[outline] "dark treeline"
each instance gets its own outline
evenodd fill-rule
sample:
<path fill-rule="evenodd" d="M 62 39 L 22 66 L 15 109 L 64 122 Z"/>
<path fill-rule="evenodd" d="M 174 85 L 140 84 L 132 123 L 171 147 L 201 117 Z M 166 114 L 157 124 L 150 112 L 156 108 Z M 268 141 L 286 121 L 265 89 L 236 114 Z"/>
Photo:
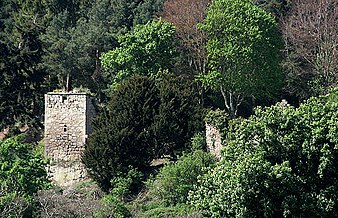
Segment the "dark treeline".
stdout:
<path fill-rule="evenodd" d="M 176 50 L 179 54 L 173 61 L 171 72 L 185 75 L 193 79 L 200 74 L 206 74 L 213 69 L 213 61 L 207 51 L 207 42 L 211 34 L 196 25 L 204 22 L 210 0 L 193 1 L 185 0 L 102 0 L 98 1 L 78 0 L 31 0 L 27 1 L 17 0 L 5 0 L 0 2 L 0 103 L 0 128 L 24 125 L 42 127 L 41 119 L 43 112 L 43 95 L 48 91 L 78 87 L 87 88 L 96 95 L 99 101 L 106 99 L 103 92 L 112 80 L 104 77 L 100 57 L 105 53 L 119 46 L 119 37 L 129 32 L 138 24 L 144 24 L 156 17 L 161 17 L 176 27 L 175 37 L 178 41 Z M 302 100 L 323 93 L 336 84 L 337 62 L 336 36 L 337 32 L 336 19 L 337 7 L 333 0 L 320 1 L 314 0 L 305 2 L 294 0 L 256 0 L 252 2 L 272 14 L 277 20 L 279 34 L 283 36 L 282 61 L 283 91 L 274 94 L 273 98 L 268 101 L 255 96 L 240 98 L 239 115 L 250 114 L 253 106 L 261 104 L 267 105 L 280 98 L 286 98 L 296 106 Z M 201 98 L 200 102 L 213 107 L 231 107 L 221 102 L 222 96 L 208 88 L 202 88 L 202 82 L 197 83 Z M 70 77 L 71 85 L 66 83 Z"/>
<path fill-rule="evenodd" d="M 71 77 L 72 87 L 86 87 L 99 96 L 102 88 L 106 86 L 102 80 L 100 61 L 100 55 L 118 46 L 117 37 L 129 31 L 137 24 L 143 24 L 152 19 L 162 6 L 162 0 L 127 0 L 105 0 L 99 1 L 77 0 L 49 0 L 45 1 L 37 0 L 24 1 L 20 0 L 5 0 L 0 3 L 0 88 L 0 129 L 10 126 L 27 124 L 34 127 L 41 127 L 41 118 L 43 111 L 43 94 L 49 91 L 66 88 L 67 77 Z"/>

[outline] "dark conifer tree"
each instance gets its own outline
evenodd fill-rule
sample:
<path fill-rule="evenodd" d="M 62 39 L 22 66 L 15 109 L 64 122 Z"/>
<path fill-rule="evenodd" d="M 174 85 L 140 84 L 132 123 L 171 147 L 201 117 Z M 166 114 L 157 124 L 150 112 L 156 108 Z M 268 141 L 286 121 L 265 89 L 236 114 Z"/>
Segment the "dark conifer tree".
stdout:
<path fill-rule="evenodd" d="M 110 50 L 117 46 L 117 36 L 125 33 L 131 30 L 135 24 L 145 23 L 154 17 L 155 12 L 160 9 L 162 0 L 147 0 L 143 1 L 137 0 L 106 0 L 96 1 L 91 3 L 87 0 L 65 0 L 49 5 L 49 9 L 51 14 L 51 21 L 45 33 L 41 38 L 44 43 L 44 49 L 45 53 L 44 57 L 43 65 L 58 83 L 54 85 L 64 88 L 69 75 L 72 79 L 74 86 L 83 86 L 88 87 L 94 91 L 98 91 L 102 87 L 101 80 L 101 67 L 99 58 L 101 54 Z"/>
<path fill-rule="evenodd" d="M 127 172 L 130 166 L 136 168 L 141 169 L 148 165 L 153 157 L 153 146 L 154 142 L 152 124 L 154 121 L 154 117 L 158 110 L 159 104 L 158 91 L 154 82 L 145 77 L 136 77 L 125 82 L 115 94 L 110 102 L 107 110 L 102 112 L 93 122 L 94 131 L 86 144 L 83 160 L 92 178 L 106 191 L 111 187 L 110 180 L 122 172 Z"/>
<path fill-rule="evenodd" d="M 110 180 L 116 176 L 127 172 L 132 167 L 141 170 L 145 169 L 153 158 L 159 157 L 165 154 L 169 154 L 173 157 L 178 152 L 184 150 L 184 147 L 196 131 L 200 131 L 202 127 L 201 111 L 196 94 L 197 93 L 189 80 L 180 77 L 168 76 L 156 82 L 146 77 L 136 76 L 124 81 L 114 94 L 110 102 L 107 110 L 102 112 L 93 122 L 94 127 L 94 131 L 86 143 L 83 161 L 93 179 L 106 191 L 111 188 Z"/>
<path fill-rule="evenodd" d="M 44 71 L 41 70 L 38 65 L 41 61 L 42 51 L 41 42 L 38 35 L 43 31 L 44 20 L 43 15 L 43 8 L 39 1 L 34 0 L 24 1 L 17 0 L 15 1 L 5 0 L 0 3 L 0 71 L 0 129 L 16 124 L 28 124 L 31 126 L 37 126 L 41 124 L 39 118 L 43 108 L 42 104 L 43 95 L 42 86 L 45 75 Z"/>

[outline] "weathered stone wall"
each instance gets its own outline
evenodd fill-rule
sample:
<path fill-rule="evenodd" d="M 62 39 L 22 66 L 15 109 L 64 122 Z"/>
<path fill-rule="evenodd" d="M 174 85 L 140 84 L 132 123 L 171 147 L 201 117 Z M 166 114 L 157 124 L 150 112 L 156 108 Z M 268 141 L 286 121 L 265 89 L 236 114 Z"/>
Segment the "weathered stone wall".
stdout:
<path fill-rule="evenodd" d="M 46 155 L 51 159 L 50 175 L 55 180 L 57 184 L 65 186 L 72 183 L 72 181 L 76 182 L 80 179 L 85 177 L 83 167 L 81 163 L 81 157 L 84 147 L 85 142 L 91 130 L 90 120 L 95 116 L 95 109 L 92 103 L 92 97 L 83 93 L 49 93 L 45 95 L 45 139 L 44 137 Z M 76 177 L 74 175 L 74 171 L 78 172 Z M 66 179 L 60 180 L 61 177 Z M 69 164 L 73 162 L 73 166 Z"/>
<path fill-rule="evenodd" d="M 49 175 L 51 176 L 53 181 L 57 184 L 64 187 L 73 185 L 88 178 L 87 175 L 85 168 L 81 161 L 75 161 L 71 162 L 56 162 L 49 166 L 48 171 Z"/>
<path fill-rule="evenodd" d="M 208 151 L 212 153 L 219 159 L 221 159 L 221 150 L 223 146 L 222 144 L 220 131 L 217 128 L 210 124 L 206 123 L 206 139 L 207 147 Z"/>

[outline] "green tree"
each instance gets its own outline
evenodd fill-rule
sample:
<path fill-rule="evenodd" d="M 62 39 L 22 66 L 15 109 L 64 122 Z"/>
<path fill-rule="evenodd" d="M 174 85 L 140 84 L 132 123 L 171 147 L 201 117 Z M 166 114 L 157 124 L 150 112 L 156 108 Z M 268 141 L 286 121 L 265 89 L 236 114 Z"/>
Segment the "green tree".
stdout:
<path fill-rule="evenodd" d="M 157 86 L 159 90 L 159 95 L 160 101 L 159 110 L 155 117 L 154 128 L 156 141 L 155 154 L 156 157 L 166 154 L 173 156 L 175 159 L 175 155 L 190 147 L 190 140 L 194 133 L 202 131 L 204 124 L 202 120 L 203 114 L 203 110 L 199 104 L 197 88 L 195 84 L 187 78 L 182 76 L 176 76 L 168 74 L 161 77 L 160 81 L 157 81 Z"/>
<path fill-rule="evenodd" d="M 172 154 L 178 150 L 182 150 L 184 146 L 196 131 L 200 131 L 202 124 L 201 110 L 198 104 L 196 93 L 190 81 L 180 78 L 170 77 L 166 77 L 156 83 L 151 78 L 136 76 L 125 80 L 116 90 L 108 106 L 107 110 L 103 112 L 93 121 L 94 131 L 86 143 L 83 160 L 91 175 L 100 185 L 106 191 L 111 188 L 110 180 L 118 175 L 125 173 L 129 170 L 130 166 L 139 170 L 144 170 L 153 158 L 166 154 Z"/>
<path fill-rule="evenodd" d="M 15 212 L 17 215 L 23 216 L 19 213 L 24 211 L 16 211 L 19 207 L 30 202 L 34 193 L 37 193 L 37 191 L 48 187 L 47 174 L 45 168 L 47 163 L 43 158 L 43 153 L 34 149 L 33 145 L 24 142 L 24 135 L 19 135 L 0 142 L 0 211 L 0 215 L 4 217 L 14 216 Z"/>
<path fill-rule="evenodd" d="M 248 119 L 240 120 L 235 120 L 229 123 L 229 128 L 226 138 L 222 161 L 214 168 L 210 168 L 209 172 L 200 178 L 198 187 L 190 197 L 191 203 L 204 211 L 205 215 L 217 217 L 288 217 L 292 216 L 299 217 L 335 217 L 338 211 L 337 190 L 338 168 L 336 163 L 338 159 L 338 116 L 337 112 L 338 106 L 338 89 L 334 89 L 329 95 L 309 99 L 297 108 L 280 104 L 269 107 L 256 109 L 255 114 Z"/>
<path fill-rule="evenodd" d="M 39 119 L 43 109 L 42 105 L 43 99 L 43 82 L 46 75 L 44 71 L 39 68 L 38 64 L 41 62 L 42 50 L 41 42 L 39 36 L 44 29 L 43 8 L 40 2 L 35 0 L 23 1 L 18 0 L 14 1 L 5 0 L 0 2 L 0 49 L 1 53 L 0 58 L 0 129 L 17 124 L 27 124 L 31 126 L 38 126 L 42 123 Z"/>
<path fill-rule="evenodd" d="M 110 180 L 120 174 L 128 171 L 130 166 L 138 169 L 143 168 L 149 164 L 153 157 L 153 147 L 154 141 L 153 137 L 152 125 L 156 111 L 158 110 L 159 104 L 158 92 L 154 82 L 146 78 L 141 77 L 137 77 L 125 83 L 118 89 L 108 105 L 108 110 L 103 112 L 93 121 L 94 131 L 90 136 L 85 146 L 83 161 L 86 166 L 89 170 L 90 175 L 96 180 L 101 187 L 106 191 L 111 187 Z"/>
<path fill-rule="evenodd" d="M 175 41 L 173 36 L 175 31 L 174 27 L 168 23 L 157 20 L 153 20 L 144 25 L 137 25 L 132 32 L 119 36 L 118 39 L 120 46 L 106 53 L 102 57 L 102 62 L 111 92 L 124 80 L 129 77 L 136 74 L 148 76 L 155 76 L 159 73 L 169 70 L 172 66 L 172 62 L 175 55 Z"/>
<path fill-rule="evenodd" d="M 283 79 L 280 68 L 280 59 L 279 54 L 282 42 L 277 30 L 277 25 L 273 17 L 262 9 L 255 5 L 249 0 L 216 0 L 211 3 L 206 19 L 204 23 L 200 27 L 208 34 L 207 51 L 211 70 L 205 75 L 199 76 L 204 85 L 220 92 L 224 98 L 225 106 L 232 118 L 236 117 L 238 108 L 244 99 L 248 97 L 255 98 L 259 100 L 273 98 L 281 88 Z"/>
<path fill-rule="evenodd" d="M 110 49 L 117 45 L 114 34 L 117 28 L 112 21 L 115 13 L 111 5 L 111 1 L 103 0 L 90 4 L 86 4 L 86 1 L 76 2 L 65 4 L 61 4 L 55 3 L 49 6 L 51 13 L 51 19 L 47 28 L 46 33 L 41 36 L 44 46 L 43 67 L 49 72 L 50 78 L 50 86 L 54 88 L 59 87 L 66 89 L 67 83 L 67 79 L 71 78 L 72 83 L 67 86 L 83 86 L 93 88 L 97 88 L 99 85 L 100 63 L 98 59 L 101 51 Z"/>
<path fill-rule="evenodd" d="M 135 24 L 145 23 L 152 18 L 154 14 L 160 8 L 162 0 L 147 0 L 143 1 L 135 0 L 104 0 L 100 1 L 76 0 L 65 0 L 55 2 L 48 4 L 51 16 L 51 20 L 45 34 L 41 37 L 44 43 L 44 50 L 45 52 L 43 65 L 52 76 L 52 85 L 65 87 L 70 77 L 74 86 L 85 86 L 98 91 L 102 85 L 101 65 L 99 60 L 100 54 L 115 48 L 118 45 L 117 40 L 117 36 L 125 33 L 131 30 Z"/>
<path fill-rule="evenodd" d="M 151 20 L 158 16 L 158 15 L 161 11 L 165 0 L 142 0 L 144 1 L 140 1 L 135 11 L 136 12 L 134 16 L 134 26 L 138 24 L 145 24 Z"/>

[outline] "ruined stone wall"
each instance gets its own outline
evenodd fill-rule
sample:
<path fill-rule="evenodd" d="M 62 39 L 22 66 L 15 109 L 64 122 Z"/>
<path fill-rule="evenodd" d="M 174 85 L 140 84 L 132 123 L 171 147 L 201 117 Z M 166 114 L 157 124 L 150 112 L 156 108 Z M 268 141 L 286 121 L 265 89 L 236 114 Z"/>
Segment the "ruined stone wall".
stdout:
<path fill-rule="evenodd" d="M 210 124 L 206 123 L 206 139 L 207 147 L 208 151 L 212 153 L 219 159 L 221 159 L 221 151 L 223 146 L 222 143 L 220 131 L 217 128 Z"/>
<path fill-rule="evenodd" d="M 85 142 L 91 130 L 90 120 L 95 116 L 95 109 L 92 103 L 92 99 L 89 95 L 82 93 L 49 93 L 45 95 L 45 137 L 44 139 L 46 155 L 51 159 L 52 163 L 49 172 L 54 181 L 60 185 L 67 185 L 80 180 L 85 177 L 84 172 L 84 168 L 81 162 L 81 156 L 84 149 Z"/>

